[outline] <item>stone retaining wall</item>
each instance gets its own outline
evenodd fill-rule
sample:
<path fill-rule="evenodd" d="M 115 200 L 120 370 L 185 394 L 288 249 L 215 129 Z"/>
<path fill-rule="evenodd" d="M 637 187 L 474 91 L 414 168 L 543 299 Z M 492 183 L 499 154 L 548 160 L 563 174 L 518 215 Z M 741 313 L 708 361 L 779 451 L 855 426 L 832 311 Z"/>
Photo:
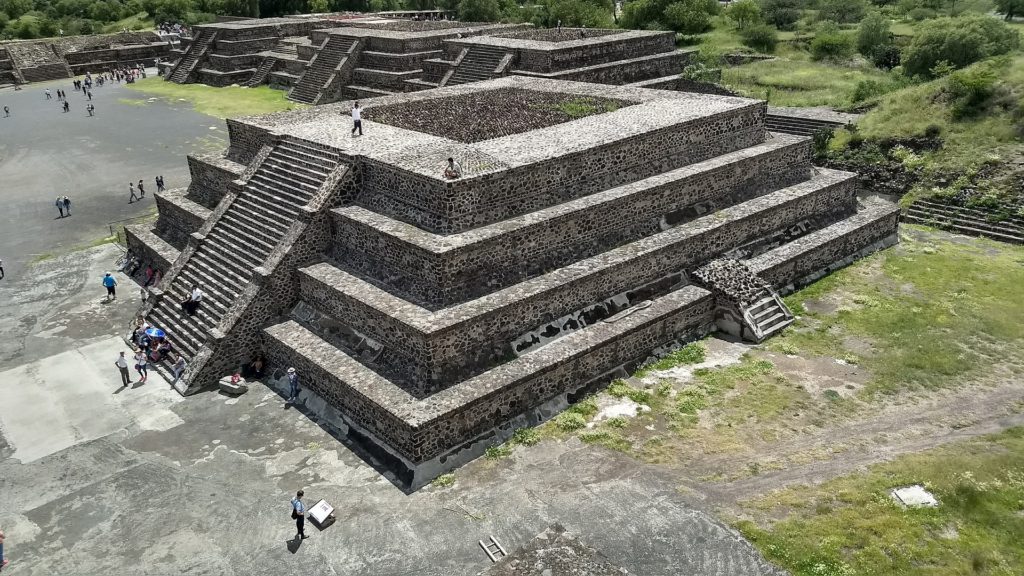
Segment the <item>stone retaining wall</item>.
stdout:
<path fill-rule="evenodd" d="M 701 215 L 807 179 L 810 173 L 810 141 L 781 135 L 765 144 L 599 193 L 511 220 L 450 236 L 438 236 L 353 205 L 334 211 L 334 257 L 340 262 L 394 288 L 395 292 L 428 307 L 446 306 L 473 298 L 637 239 Z"/>
<path fill-rule="evenodd" d="M 228 191 L 237 188 L 233 181 L 240 177 L 246 167 L 246 163 L 237 163 L 227 159 L 219 154 L 189 155 L 187 159 L 192 180 L 188 190 L 189 199 L 208 209 L 214 209 Z"/>
<path fill-rule="evenodd" d="M 489 224 L 632 181 L 764 142 L 764 103 L 755 102 L 742 108 L 708 117 L 700 118 L 526 166 L 508 169 L 498 176 L 469 177 L 450 182 L 424 177 L 375 160 L 367 160 L 364 166 L 364 191 L 358 203 L 374 211 L 437 233 L 452 233 Z M 232 133 L 232 149 L 236 137 Z"/>
<path fill-rule="evenodd" d="M 154 194 L 159 214 L 155 229 L 163 239 L 179 250 L 184 249 L 190 235 L 200 229 L 205 221 L 210 215 L 211 211 L 185 197 L 184 190 L 173 190 Z"/>

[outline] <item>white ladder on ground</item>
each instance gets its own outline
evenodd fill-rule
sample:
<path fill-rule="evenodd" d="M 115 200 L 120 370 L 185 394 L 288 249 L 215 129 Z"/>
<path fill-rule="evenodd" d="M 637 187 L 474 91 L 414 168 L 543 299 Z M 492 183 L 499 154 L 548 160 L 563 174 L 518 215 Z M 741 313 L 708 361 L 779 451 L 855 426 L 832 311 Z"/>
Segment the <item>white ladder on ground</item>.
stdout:
<path fill-rule="evenodd" d="M 496 562 L 505 557 L 507 553 L 501 545 L 493 536 L 489 536 L 489 542 L 485 542 L 484 540 L 479 540 L 478 542 L 480 546 L 485 552 L 492 562 L 492 563 Z"/>

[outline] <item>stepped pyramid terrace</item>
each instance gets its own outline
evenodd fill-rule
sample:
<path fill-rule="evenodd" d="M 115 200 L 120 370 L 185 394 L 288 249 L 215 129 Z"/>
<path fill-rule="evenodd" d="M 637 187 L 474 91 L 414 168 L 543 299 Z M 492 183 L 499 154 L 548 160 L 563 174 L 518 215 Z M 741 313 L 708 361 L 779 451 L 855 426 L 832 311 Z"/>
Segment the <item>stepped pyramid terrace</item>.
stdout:
<path fill-rule="evenodd" d="M 307 411 L 335 425 L 411 489 L 480 454 L 519 427 L 545 420 L 585 393 L 674 347 L 720 329 L 753 342 L 768 338 L 794 319 L 779 296 L 896 241 L 897 206 L 878 200 L 858 201 L 855 174 L 812 167 L 810 138 L 765 131 L 766 103 L 757 100 L 510 75 L 503 78 L 363 100 L 363 137 L 351 136 L 350 102 L 227 121 L 231 141 L 225 154 L 189 157 L 192 181 L 188 188 L 157 194 L 159 218 L 153 227 L 130 227 L 129 248 L 170 267 L 140 313 L 168 333 L 190 364 L 177 389 L 185 395 L 210 386 L 259 350 L 265 351 L 279 380 L 294 365 L 312 396 L 304 400 Z M 196 316 L 184 316 L 178 305 L 195 283 L 207 294 Z M 449 156 L 461 166 L 461 178 L 444 178 Z"/>

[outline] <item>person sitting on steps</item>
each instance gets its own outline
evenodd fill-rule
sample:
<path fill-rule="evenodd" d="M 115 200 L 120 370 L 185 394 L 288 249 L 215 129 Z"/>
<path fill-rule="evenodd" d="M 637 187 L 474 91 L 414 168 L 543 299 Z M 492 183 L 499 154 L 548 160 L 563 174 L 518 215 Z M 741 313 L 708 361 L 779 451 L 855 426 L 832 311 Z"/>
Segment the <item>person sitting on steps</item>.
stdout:
<path fill-rule="evenodd" d="M 181 307 L 183 312 L 188 315 L 191 316 L 195 315 L 201 303 L 203 294 L 198 285 L 194 285 L 190 295 L 186 300 L 181 303 Z"/>

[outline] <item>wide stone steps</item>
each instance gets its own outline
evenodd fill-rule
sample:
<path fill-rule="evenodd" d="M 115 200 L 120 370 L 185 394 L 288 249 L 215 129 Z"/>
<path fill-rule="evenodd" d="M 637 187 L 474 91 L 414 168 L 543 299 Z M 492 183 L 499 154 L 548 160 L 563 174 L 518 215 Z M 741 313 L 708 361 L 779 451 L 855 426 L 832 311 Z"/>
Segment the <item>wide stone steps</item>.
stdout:
<path fill-rule="evenodd" d="M 984 211 L 923 200 L 917 200 L 903 214 L 903 221 L 939 227 L 974 236 L 979 236 L 1014 244 L 1024 244 L 1024 227 L 1017 218 L 1010 218 L 1004 221 L 995 221 Z"/>
<path fill-rule="evenodd" d="M 505 55 L 503 51 L 491 48 L 473 46 L 456 68 L 446 85 L 457 85 L 472 82 L 486 80 L 494 77 L 496 69 Z"/>
<path fill-rule="evenodd" d="M 840 123 L 778 115 L 768 114 L 766 115 L 765 124 L 766 128 L 771 131 L 803 136 L 812 136 L 816 133 L 822 131 L 831 131 L 844 125 Z"/>

